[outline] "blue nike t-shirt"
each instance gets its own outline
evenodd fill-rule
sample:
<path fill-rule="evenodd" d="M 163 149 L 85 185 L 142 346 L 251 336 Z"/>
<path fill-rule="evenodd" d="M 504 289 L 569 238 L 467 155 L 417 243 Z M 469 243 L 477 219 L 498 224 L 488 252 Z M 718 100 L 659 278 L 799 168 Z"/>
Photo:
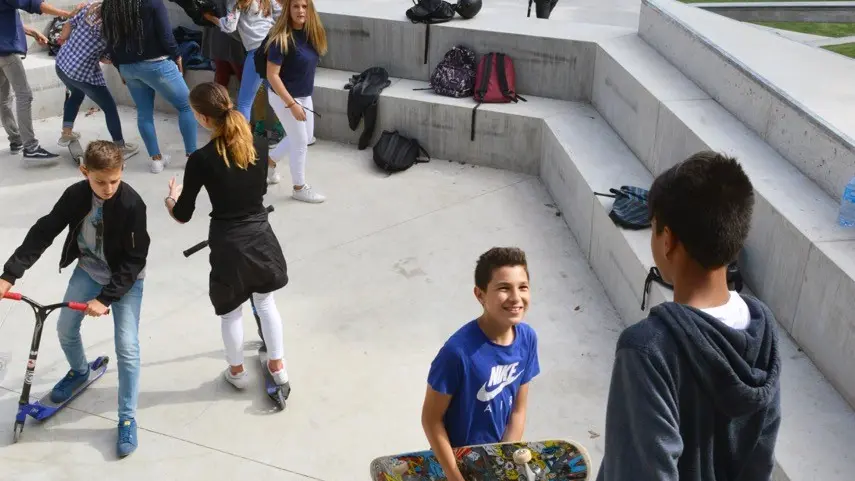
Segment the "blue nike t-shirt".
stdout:
<path fill-rule="evenodd" d="M 527 383 L 539 373 L 536 332 L 528 325 L 522 322 L 515 327 L 515 339 L 510 346 L 501 346 L 490 341 L 478 325 L 477 320 L 472 320 L 451 336 L 441 349 L 431 365 L 427 381 L 435 391 L 453 396 L 443 421 L 453 447 L 500 442 L 510 418 L 513 403 L 520 386 Z"/>

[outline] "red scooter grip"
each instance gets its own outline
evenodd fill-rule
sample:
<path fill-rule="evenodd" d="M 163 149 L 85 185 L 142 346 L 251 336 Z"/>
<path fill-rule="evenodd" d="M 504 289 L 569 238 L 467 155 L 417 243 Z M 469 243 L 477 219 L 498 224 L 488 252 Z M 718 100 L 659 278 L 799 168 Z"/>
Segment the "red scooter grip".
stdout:
<path fill-rule="evenodd" d="M 68 304 L 68 308 L 78 311 L 85 312 L 87 308 L 87 304 L 85 303 L 73 302 L 69 302 Z"/>
<path fill-rule="evenodd" d="M 19 301 L 22 299 L 22 294 L 18 293 L 8 292 L 4 294 L 3 298 L 12 300 Z"/>

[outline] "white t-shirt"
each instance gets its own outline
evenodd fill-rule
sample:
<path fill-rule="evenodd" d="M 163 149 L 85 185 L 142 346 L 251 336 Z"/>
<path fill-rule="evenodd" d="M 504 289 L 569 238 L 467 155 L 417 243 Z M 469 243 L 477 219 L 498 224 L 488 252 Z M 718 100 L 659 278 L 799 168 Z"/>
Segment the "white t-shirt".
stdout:
<path fill-rule="evenodd" d="M 726 325 L 732 328 L 741 330 L 747 328 L 750 323 L 750 312 L 748 306 L 739 294 L 734 291 L 730 291 L 730 297 L 727 303 L 720 306 L 704 309 L 702 311 L 717 319 Z"/>

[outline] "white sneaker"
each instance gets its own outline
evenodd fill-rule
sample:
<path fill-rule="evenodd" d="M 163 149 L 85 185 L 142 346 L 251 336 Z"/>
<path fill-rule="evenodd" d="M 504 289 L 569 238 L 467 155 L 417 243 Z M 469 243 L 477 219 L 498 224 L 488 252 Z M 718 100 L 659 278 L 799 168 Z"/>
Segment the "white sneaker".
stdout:
<path fill-rule="evenodd" d="M 309 141 L 308 144 L 310 146 L 316 143 L 317 138 L 313 136 Z"/>
<path fill-rule="evenodd" d="M 268 369 L 274 381 L 278 385 L 283 385 L 289 382 L 287 371 L 283 362 L 283 368 L 277 372 L 270 371 L 269 364 L 268 365 Z"/>
<path fill-rule="evenodd" d="M 249 378 L 246 370 L 236 375 L 232 375 L 230 367 L 227 367 L 223 373 L 226 380 L 236 388 L 239 389 L 244 389 L 248 386 Z"/>
<path fill-rule="evenodd" d="M 310 203 L 321 203 L 326 200 L 325 196 L 313 190 L 312 187 L 307 184 L 305 184 L 301 190 L 294 189 L 292 192 L 292 197 L 299 201 Z"/>
<path fill-rule="evenodd" d="M 151 168 L 151 172 L 157 174 L 162 172 L 165 167 L 169 165 L 171 159 L 168 154 L 163 154 L 161 160 L 152 160 Z"/>
<path fill-rule="evenodd" d="M 281 177 L 279 173 L 277 172 L 275 167 L 270 167 L 268 173 L 267 183 L 270 184 L 277 184 L 281 182 Z"/>

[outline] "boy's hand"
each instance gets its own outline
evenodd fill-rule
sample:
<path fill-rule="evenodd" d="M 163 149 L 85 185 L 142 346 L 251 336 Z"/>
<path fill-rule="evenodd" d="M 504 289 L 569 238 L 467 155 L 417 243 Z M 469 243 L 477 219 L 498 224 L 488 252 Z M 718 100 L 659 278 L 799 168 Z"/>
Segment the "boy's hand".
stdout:
<path fill-rule="evenodd" d="M 12 286 L 12 284 L 2 279 L 0 279 L 0 299 L 2 299 L 5 294 L 11 290 Z"/>
<path fill-rule="evenodd" d="M 92 300 L 87 303 L 87 308 L 85 312 L 86 315 L 94 317 L 98 317 L 103 315 L 107 313 L 108 309 L 107 307 L 103 305 L 100 301 L 96 300 Z"/>
<path fill-rule="evenodd" d="M 43 46 L 45 46 L 48 44 L 48 40 L 46 36 L 40 32 L 36 31 L 33 31 L 33 37 L 37 42 L 39 44 Z"/>

